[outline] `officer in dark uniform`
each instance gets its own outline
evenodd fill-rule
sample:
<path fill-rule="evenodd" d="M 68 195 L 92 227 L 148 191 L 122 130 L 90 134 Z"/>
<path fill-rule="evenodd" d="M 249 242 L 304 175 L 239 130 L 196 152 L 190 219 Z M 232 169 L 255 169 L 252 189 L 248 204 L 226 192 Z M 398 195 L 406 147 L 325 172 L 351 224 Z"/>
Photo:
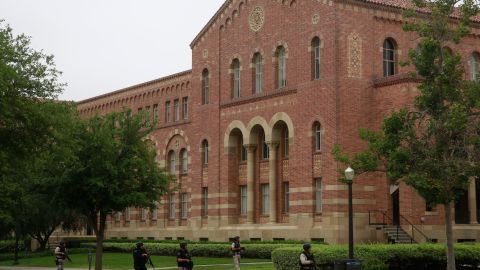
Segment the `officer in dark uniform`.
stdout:
<path fill-rule="evenodd" d="M 315 270 L 316 268 L 316 266 L 313 254 L 311 252 L 311 246 L 309 243 L 305 243 L 303 246 L 303 250 L 304 250 L 300 255 L 300 260 L 299 262 L 300 266 L 300 270 Z"/>
<path fill-rule="evenodd" d="M 148 260 L 148 254 L 145 249 L 143 243 L 140 242 L 136 244 L 136 248 L 133 251 L 134 269 L 137 270 L 147 270 L 146 265 L 146 264 Z"/>
<path fill-rule="evenodd" d="M 180 245 L 180 249 L 177 253 L 177 265 L 179 270 L 189 270 L 193 269 L 193 264 L 192 257 L 188 250 L 187 245 L 186 243 L 181 243 Z"/>

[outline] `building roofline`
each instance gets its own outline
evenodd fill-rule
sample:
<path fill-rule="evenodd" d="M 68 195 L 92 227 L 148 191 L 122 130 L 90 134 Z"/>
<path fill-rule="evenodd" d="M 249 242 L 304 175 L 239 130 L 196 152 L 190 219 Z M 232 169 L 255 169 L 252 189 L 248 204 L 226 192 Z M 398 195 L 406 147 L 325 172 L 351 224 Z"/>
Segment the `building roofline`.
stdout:
<path fill-rule="evenodd" d="M 192 69 L 188 70 L 177 73 L 163 77 L 149 81 L 131 86 L 118 90 L 93 97 L 77 102 L 77 105 L 83 104 L 94 101 L 99 99 L 108 97 L 129 91 L 139 87 L 142 87 L 161 82 L 176 78 L 183 76 L 188 75 L 192 73 Z"/>
<path fill-rule="evenodd" d="M 190 44 L 190 48 L 191 46 L 192 50 L 195 45 L 215 21 L 220 14 L 225 10 L 232 1 L 233 0 L 226 0 L 213 16 L 211 18 L 207 23 L 197 35 L 194 39 Z"/>

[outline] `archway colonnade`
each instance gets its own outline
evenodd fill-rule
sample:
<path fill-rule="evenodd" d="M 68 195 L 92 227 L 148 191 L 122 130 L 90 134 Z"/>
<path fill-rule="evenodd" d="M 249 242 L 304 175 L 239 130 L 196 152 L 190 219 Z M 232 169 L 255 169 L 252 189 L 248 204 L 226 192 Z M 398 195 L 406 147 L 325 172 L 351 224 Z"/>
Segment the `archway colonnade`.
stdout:
<path fill-rule="evenodd" d="M 232 189 L 236 189 L 240 181 L 236 165 L 242 162 L 246 162 L 246 207 L 240 203 L 240 214 L 246 215 L 246 223 L 251 224 L 256 222 L 256 217 L 260 214 L 255 212 L 258 211 L 264 216 L 268 216 L 269 223 L 277 223 L 279 210 L 277 209 L 281 200 L 278 196 L 280 192 L 279 184 L 283 179 L 279 173 L 283 160 L 288 159 L 290 151 L 290 145 L 293 145 L 294 135 L 294 127 L 291 118 L 285 112 L 279 112 L 274 115 L 268 123 L 261 115 L 253 118 L 245 125 L 241 120 L 235 120 L 230 123 L 226 129 L 224 139 L 225 154 L 228 155 L 229 179 L 235 178 Z M 268 163 L 268 183 L 261 182 L 260 163 Z M 256 193 L 256 187 L 261 189 Z M 255 205 L 262 205 L 257 209 Z M 239 194 L 241 198 L 243 194 Z"/>

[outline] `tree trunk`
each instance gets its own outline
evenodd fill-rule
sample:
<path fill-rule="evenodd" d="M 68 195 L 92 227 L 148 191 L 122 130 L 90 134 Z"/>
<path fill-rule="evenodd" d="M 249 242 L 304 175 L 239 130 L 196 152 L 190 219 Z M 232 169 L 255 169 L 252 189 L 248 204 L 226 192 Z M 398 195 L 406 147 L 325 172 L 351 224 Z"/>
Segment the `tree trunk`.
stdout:
<path fill-rule="evenodd" d="M 46 250 L 46 247 L 48 242 L 48 238 L 38 238 L 40 239 L 35 239 L 38 241 L 39 245 L 39 250 L 44 251 L 42 250 Z"/>
<path fill-rule="evenodd" d="M 17 233 L 15 233 L 15 239 L 14 256 L 14 265 L 20 264 L 19 263 L 18 253 L 19 247 L 19 238 Z"/>
<path fill-rule="evenodd" d="M 452 209 L 453 207 L 451 202 L 450 204 L 444 205 L 445 209 L 446 230 L 447 244 L 447 270 L 454 270 L 456 269 L 455 262 L 454 247 L 453 240 L 453 232 L 452 213 Z"/>
<path fill-rule="evenodd" d="M 98 225 L 98 229 L 96 231 L 96 251 L 95 266 L 95 270 L 102 270 L 102 266 L 103 248 L 104 233 L 105 229 L 106 218 L 106 214 L 102 212 L 100 212 L 99 219 L 96 223 L 94 227 L 95 229 Z"/>

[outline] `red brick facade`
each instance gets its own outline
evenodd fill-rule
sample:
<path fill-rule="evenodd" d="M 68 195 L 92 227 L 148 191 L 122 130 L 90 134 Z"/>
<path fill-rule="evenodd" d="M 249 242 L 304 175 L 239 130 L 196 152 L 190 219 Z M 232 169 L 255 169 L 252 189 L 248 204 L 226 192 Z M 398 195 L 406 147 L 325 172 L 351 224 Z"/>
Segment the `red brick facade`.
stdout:
<path fill-rule="evenodd" d="M 78 107 L 82 116 L 87 117 L 96 112 L 102 114 L 129 106 L 134 111 L 150 109 L 151 118 L 158 117 L 158 127 L 149 137 L 156 147 L 160 166 L 171 166 L 169 151 L 175 152 L 179 190 L 175 194 L 175 217 L 170 218 L 170 200 L 168 196 L 160 201 L 156 218 L 151 211 L 142 221 L 141 210 L 131 209 L 129 220 L 124 215 L 117 221 L 110 219 L 108 237 L 139 237 L 225 240 L 237 234 L 244 238 L 277 239 L 323 239 L 330 243 L 346 242 L 347 193 L 346 186 L 336 180 L 338 165 L 330 154 L 335 143 L 350 151 L 360 150 L 364 146 L 358 137 L 358 127 L 378 128 L 383 117 L 393 110 L 410 103 L 416 94 L 416 82 L 404 75 L 410 68 L 400 67 L 399 62 L 406 59 L 409 48 L 415 48 L 418 41 L 413 34 L 403 32 L 401 10 L 371 1 L 291 0 L 228 0 L 192 43 L 192 70 L 184 72 L 79 102 Z M 368 224 L 368 210 L 387 210 L 392 215 L 391 186 L 381 174 L 354 178 L 354 204 L 356 241 L 384 241 L 384 235 Z M 409 188 L 400 185 L 400 214 L 422 228 L 430 237 L 442 240 L 442 209 L 426 212 L 424 201 Z M 395 76 L 383 77 L 383 43 L 389 38 L 395 46 Z M 478 46 L 479 28 L 460 45 L 451 48 L 462 54 L 466 67 Z M 459 239 L 480 239 L 480 231 L 475 224 L 455 228 Z M 253 207 L 242 213 L 242 186 L 253 186 Z M 320 39 L 320 79 L 315 79 L 315 50 L 312 41 L 316 36 Z M 261 55 L 262 92 L 256 92 L 256 52 Z M 268 184 L 268 199 L 277 197 L 264 213 L 262 184 Z M 181 218 L 181 192 L 188 197 L 188 214 Z M 314 127 L 317 122 L 321 127 L 321 149 L 316 149 Z M 271 152 L 276 151 L 275 157 L 263 158 L 263 136 Z M 188 151 L 188 170 L 183 173 L 181 151 Z M 208 213 L 204 213 L 203 188 L 208 188 Z M 208 99 L 203 93 L 205 86 L 205 70 L 208 70 Z M 175 120 L 175 100 L 179 100 L 180 119 Z M 188 98 L 188 118 L 183 113 L 184 98 Z M 166 102 L 170 102 L 171 122 L 167 122 Z M 288 212 L 285 202 L 285 182 L 288 182 Z M 205 161 L 204 142 L 208 142 L 208 165 Z M 321 209 L 316 209 L 316 197 L 321 194 Z M 281 66 L 281 47 L 285 52 L 285 65 Z M 240 64 L 238 73 L 232 64 L 236 58 Z M 321 192 L 316 192 L 316 180 L 321 180 Z M 158 107 L 158 116 L 154 115 L 154 106 Z M 242 142 L 246 149 L 242 159 Z"/>

